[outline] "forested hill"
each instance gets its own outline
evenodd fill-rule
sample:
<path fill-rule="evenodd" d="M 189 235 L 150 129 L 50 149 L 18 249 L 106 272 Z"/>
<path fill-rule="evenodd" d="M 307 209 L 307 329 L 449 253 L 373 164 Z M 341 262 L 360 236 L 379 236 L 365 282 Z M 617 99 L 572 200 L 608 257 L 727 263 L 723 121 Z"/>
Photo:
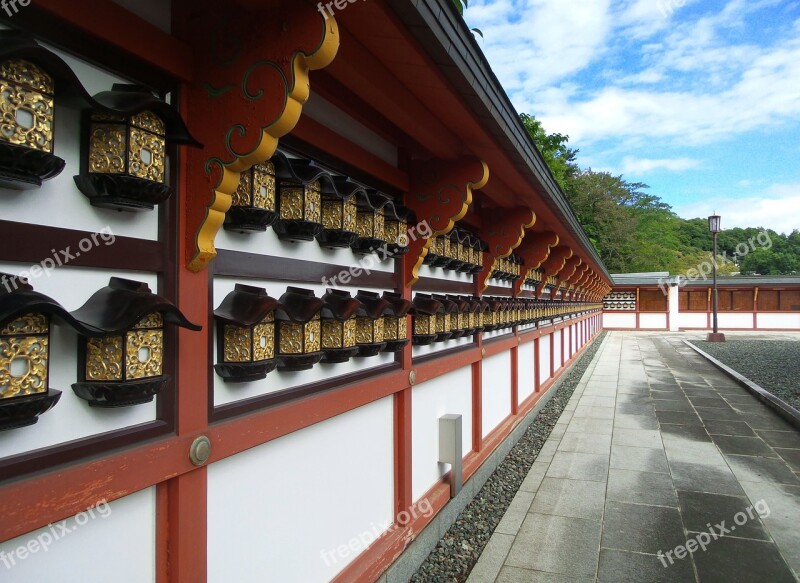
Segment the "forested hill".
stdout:
<path fill-rule="evenodd" d="M 546 133 L 534 116 L 521 114 L 522 120 L 566 195 L 578 218 L 611 273 L 667 271 L 674 275 L 683 273 L 710 259 L 712 240 L 706 217 L 687 220 L 677 216 L 658 196 L 647 192 L 647 184 L 627 182 L 622 176 L 580 168 L 577 161 L 577 151 L 569 148 L 567 135 Z M 800 230 L 787 235 L 776 233 L 765 225 L 744 229 L 740 228 L 726 229 L 718 236 L 719 270 L 721 274 L 764 275 L 788 275 L 800 273 Z"/>

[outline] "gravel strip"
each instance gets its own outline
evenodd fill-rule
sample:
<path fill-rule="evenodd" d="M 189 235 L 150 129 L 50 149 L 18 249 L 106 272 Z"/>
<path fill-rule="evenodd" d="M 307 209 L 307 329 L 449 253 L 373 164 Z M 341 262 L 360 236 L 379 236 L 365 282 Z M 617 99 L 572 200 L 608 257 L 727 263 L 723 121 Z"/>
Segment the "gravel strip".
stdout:
<path fill-rule="evenodd" d="M 558 390 L 538 414 L 523 436 L 487 481 L 473 501 L 469 503 L 452 527 L 448 530 L 411 580 L 415 583 L 444 583 L 465 582 L 522 483 L 572 395 L 581 378 L 601 344 L 606 332 L 602 333 L 572 368 L 566 373 Z"/>
<path fill-rule="evenodd" d="M 697 347 L 711 355 L 795 408 L 800 410 L 800 341 L 773 340 L 729 337 L 725 343 L 712 343 L 694 340 L 692 341 Z"/>

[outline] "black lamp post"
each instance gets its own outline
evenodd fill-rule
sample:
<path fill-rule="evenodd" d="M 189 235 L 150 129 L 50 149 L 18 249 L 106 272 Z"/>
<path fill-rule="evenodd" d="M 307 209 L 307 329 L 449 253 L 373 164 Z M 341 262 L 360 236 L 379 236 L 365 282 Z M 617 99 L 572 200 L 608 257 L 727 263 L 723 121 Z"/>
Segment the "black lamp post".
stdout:
<path fill-rule="evenodd" d="M 718 300 L 717 277 L 717 237 L 721 230 L 721 217 L 717 214 L 708 217 L 709 229 L 713 236 L 713 254 L 712 261 L 713 283 L 713 297 L 712 301 L 713 317 L 713 331 L 707 335 L 707 342 L 725 342 L 725 335 L 718 332 Z"/>

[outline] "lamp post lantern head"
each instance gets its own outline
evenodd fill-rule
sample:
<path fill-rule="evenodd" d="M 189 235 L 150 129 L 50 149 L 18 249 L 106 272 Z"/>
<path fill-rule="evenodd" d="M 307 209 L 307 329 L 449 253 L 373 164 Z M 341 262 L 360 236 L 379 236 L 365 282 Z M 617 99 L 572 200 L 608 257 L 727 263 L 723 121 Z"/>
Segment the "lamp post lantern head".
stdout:
<path fill-rule="evenodd" d="M 721 217 L 715 214 L 708 217 L 709 231 L 713 234 L 717 234 L 721 232 Z"/>

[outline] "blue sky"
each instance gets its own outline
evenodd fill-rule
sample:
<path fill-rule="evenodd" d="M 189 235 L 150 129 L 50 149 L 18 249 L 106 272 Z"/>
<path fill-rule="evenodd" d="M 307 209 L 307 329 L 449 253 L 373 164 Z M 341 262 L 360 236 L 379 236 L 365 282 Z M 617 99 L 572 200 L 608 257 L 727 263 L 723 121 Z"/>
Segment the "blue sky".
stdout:
<path fill-rule="evenodd" d="M 682 217 L 704 217 L 716 211 L 723 216 L 723 227 L 763 226 L 787 233 L 800 227 L 800 0 L 471 0 L 464 16 L 469 26 L 481 28 L 485 38 L 478 41 L 518 111 L 535 115 L 549 132 L 568 134 L 581 166 L 623 175 L 629 181 L 646 183 Z"/>

